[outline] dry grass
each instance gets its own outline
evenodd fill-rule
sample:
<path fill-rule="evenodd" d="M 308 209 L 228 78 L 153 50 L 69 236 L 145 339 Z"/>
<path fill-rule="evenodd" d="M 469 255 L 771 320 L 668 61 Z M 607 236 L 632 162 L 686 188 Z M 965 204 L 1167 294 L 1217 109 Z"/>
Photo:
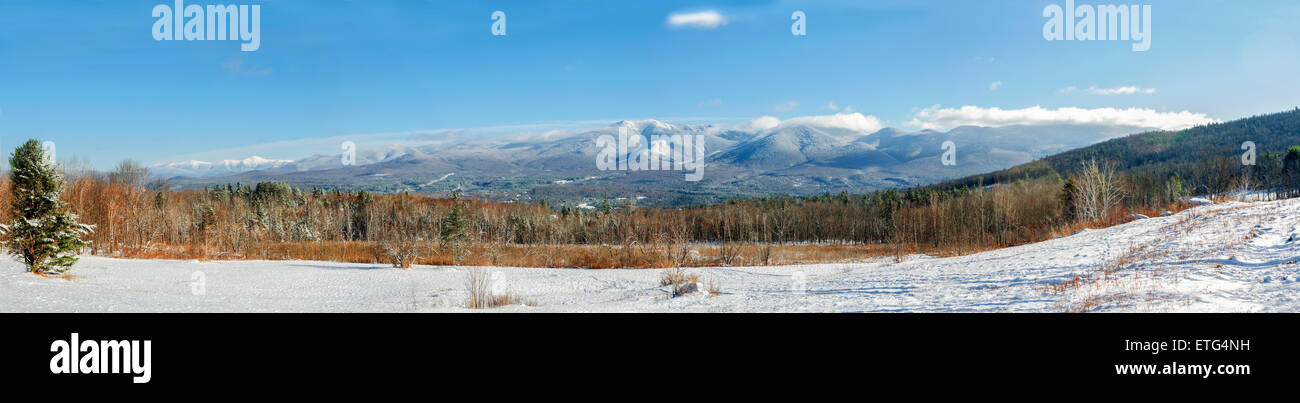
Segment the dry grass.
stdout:
<path fill-rule="evenodd" d="M 660 286 L 674 286 L 687 283 L 694 283 L 699 281 L 698 275 L 690 274 L 681 268 L 675 268 L 661 271 Z"/>
<path fill-rule="evenodd" d="M 533 245 L 474 242 L 466 245 L 465 260 L 457 265 L 603 269 L 614 268 L 656 268 L 779 265 L 858 262 L 891 256 L 897 261 L 910 254 L 925 254 L 938 257 L 959 256 L 1012 246 L 992 242 L 984 244 L 955 243 L 936 245 L 925 243 L 851 244 L 843 243 L 674 243 L 670 242 L 621 245 L 544 244 Z M 117 250 L 109 256 L 132 258 L 200 260 L 315 260 L 360 263 L 395 263 L 382 243 L 361 241 L 314 241 L 310 242 L 264 242 L 250 243 L 240 252 L 228 252 L 212 246 L 155 244 L 147 248 Z M 1073 234 L 1084 228 L 1095 228 L 1127 222 L 1129 212 L 1117 210 L 1097 224 L 1063 224 L 1040 236 L 1025 239 L 1025 244 Z M 403 261 L 403 265 L 456 265 L 451 256 L 429 252 L 439 250 L 436 241 L 406 245 L 406 249 L 426 251 Z"/>
<path fill-rule="evenodd" d="M 670 296 L 675 298 L 686 294 L 695 291 L 699 280 L 698 275 L 689 274 L 682 268 L 663 270 L 661 273 L 660 285 L 669 287 Z"/>
<path fill-rule="evenodd" d="M 891 247 L 886 245 L 808 244 L 750 244 L 723 246 L 709 244 L 649 245 L 626 248 L 619 245 L 534 245 L 474 243 L 468 246 L 463 266 L 495 266 L 604 269 L 611 268 L 636 268 L 713 267 L 726 265 L 728 260 L 734 265 L 782 265 L 863 261 L 891 255 Z M 120 250 L 109 256 L 127 258 L 201 260 L 311 260 L 359 263 L 395 263 L 382 243 L 357 241 L 318 241 L 314 242 L 264 242 L 251 244 L 241 253 L 224 252 L 215 248 L 190 245 L 155 245 L 147 249 Z M 411 247 L 424 251 L 405 261 L 406 265 L 456 265 L 451 256 L 437 255 L 437 244 L 431 241 Z M 944 256 L 956 255 L 957 249 L 928 248 L 924 252 Z M 966 248 L 959 251 L 967 253 L 986 249 Z M 920 251 L 917 247 L 907 246 L 908 251 Z"/>
<path fill-rule="evenodd" d="M 721 295 L 721 284 L 712 277 L 701 283 L 699 275 L 688 273 L 684 268 L 675 268 L 662 270 L 660 280 L 660 286 L 668 287 L 669 293 L 673 298 L 692 293 L 703 292 L 710 296 Z"/>
<path fill-rule="evenodd" d="M 38 272 L 31 272 L 31 274 L 46 278 L 55 278 L 64 280 L 69 281 L 73 281 L 78 278 L 78 277 L 68 273 L 60 273 Z"/>
<path fill-rule="evenodd" d="M 714 296 L 721 295 L 722 291 L 721 284 L 714 278 L 710 277 L 705 284 L 705 291 L 707 291 L 710 296 Z"/>
<path fill-rule="evenodd" d="M 1059 294 L 1070 290 L 1079 288 L 1084 283 L 1084 278 L 1076 275 L 1069 280 L 1063 282 L 1053 283 L 1048 283 L 1045 287 L 1044 292 L 1055 294 Z"/>
<path fill-rule="evenodd" d="M 1044 285 L 1044 293 L 1064 295 L 1056 304 L 1058 310 L 1066 312 L 1088 312 L 1114 304 L 1132 304 L 1135 310 L 1160 306 L 1180 297 L 1160 291 L 1181 280 L 1184 275 L 1178 270 L 1186 267 L 1178 262 L 1228 255 L 1234 250 L 1257 235 L 1254 230 L 1231 242 L 1217 242 L 1210 244 L 1195 241 L 1197 231 L 1222 231 L 1228 228 L 1246 228 L 1254 221 L 1263 222 L 1264 216 L 1243 216 L 1224 223 L 1225 228 L 1209 227 L 1208 223 L 1212 217 L 1230 213 L 1245 207 L 1231 207 L 1204 214 L 1188 214 L 1157 230 L 1158 237 L 1129 247 L 1123 252 L 1097 265 L 1091 272 L 1075 277 L 1068 281 Z M 1213 267 L 1220 268 L 1224 265 L 1216 263 Z"/>
<path fill-rule="evenodd" d="M 481 309 L 492 308 L 523 303 L 522 299 L 509 292 L 495 293 L 493 290 L 492 278 L 487 270 L 481 269 L 469 269 L 467 272 L 466 286 L 467 298 L 466 307 L 473 309 Z"/>

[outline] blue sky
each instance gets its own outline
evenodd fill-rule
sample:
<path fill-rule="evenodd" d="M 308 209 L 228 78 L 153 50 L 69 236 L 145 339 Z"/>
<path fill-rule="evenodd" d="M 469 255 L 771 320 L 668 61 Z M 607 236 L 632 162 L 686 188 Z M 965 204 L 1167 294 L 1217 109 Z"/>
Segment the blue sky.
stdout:
<path fill-rule="evenodd" d="M 1041 115 L 1089 114 L 1100 108 L 1118 108 L 1103 119 L 1122 119 L 1135 107 L 1158 119 L 1230 119 L 1294 108 L 1300 89 L 1300 4 L 1287 1 L 1143 1 L 1152 6 L 1151 49 L 1135 53 L 1125 41 L 1048 41 L 1043 38 L 1044 6 L 1066 1 L 767 1 L 763 2 L 485 1 L 191 1 L 186 4 L 261 4 L 261 46 L 255 52 L 241 52 L 238 41 L 154 41 L 152 7 L 172 1 L 0 0 L 0 148 L 9 149 L 25 138 L 56 141 L 60 160 L 76 154 L 103 169 L 126 157 L 148 163 L 196 158 L 207 160 L 248 157 L 291 158 L 337 151 L 338 140 L 390 141 L 419 133 L 458 130 L 475 135 L 535 132 L 631 119 L 740 124 L 766 115 L 777 118 L 857 113 L 891 127 L 947 127 L 1000 115 L 997 125 Z M 707 12 L 726 21 L 715 26 L 673 26 L 669 16 Z M 807 36 L 790 35 L 791 13 L 806 12 Z M 506 11 L 506 36 L 491 35 L 491 13 Z M 997 115 L 992 108 L 1021 112 Z"/>

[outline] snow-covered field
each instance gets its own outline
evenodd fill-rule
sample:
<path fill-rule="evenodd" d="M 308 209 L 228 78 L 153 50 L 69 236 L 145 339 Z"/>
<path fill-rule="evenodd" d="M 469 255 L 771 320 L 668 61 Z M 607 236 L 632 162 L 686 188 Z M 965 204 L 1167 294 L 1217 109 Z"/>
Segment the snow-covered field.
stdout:
<path fill-rule="evenodd" d="M 602 270 L 514 268 L 417 267 L 408 271 L 380 265 L 305 261 L 186 261 L 136 260 L 84 257 L 70 273 L 72 278 L 45 278 L 25 273 L 20 264 L 8 259 L 0 260 L 0 311 L 48 312 L 196 311 L 200 312 L 405 311 L 465 311 L 467 270 L 486 270 L 493 279 L 493 288 L 519 296 L 526 303 L 489 310 L 536 312 L 755 311 L 759 312 L 958 311 L 1211 311 L 1215 312 L 1300 311 L 1300 199 L 1267 202 L 1218 204 L 1198 207 L 1171 216 L 1150 218 L 1039 243 L 952 258 L 917 256 L 860 263 L 687 269 L 721 286 L 721 295 L 690 294 L 672 299 L 659 283 L 661 269 Z"/>

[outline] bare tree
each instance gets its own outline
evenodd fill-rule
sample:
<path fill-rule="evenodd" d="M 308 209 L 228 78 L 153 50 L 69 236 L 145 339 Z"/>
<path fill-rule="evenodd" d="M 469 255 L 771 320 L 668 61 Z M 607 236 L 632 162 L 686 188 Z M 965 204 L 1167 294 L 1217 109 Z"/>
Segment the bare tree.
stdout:
<path fill-rule="evenodd" d="M 1075 205 L 1075 210 L 1079 216 L 1093 222 L 1101 220 L 1111 208 L 1115 207 L 1124 198 L 1124 192 L 1119 183 L 1113 163 L 1098 163 L 1094 158 L 1083 164 L 1083 167 L 1076 179 L 1073 201 Z"/>
<path fill-rule="evenodd" d="M 148 169 L 142 165 L 131 160 L 127 159 L 120 162 L 109 175 L 110 179 L 114 182 L 130 186 L 136 188 L 143 188 L 148 174 Z"/>
<path fill-rule="evenodd" d="M 493 266 L 498 265 L 500 260 L 507 252 L 507 248 L 516 233 L 514 226 L 510 225 L 508 221 L 498 225 L 497 229 L 491 232 L 490 239 L 486 252 Z"/>
<path fill-rule="evenodd" d="M 1243 171 L 1233 182 L 1231 189 L 1231 193 L 1234 199 L 1238 201 L 1246 201 L 1251 197 L 1251 193 L 1256 187 L 1255 182 L 1248 171 Z"/>

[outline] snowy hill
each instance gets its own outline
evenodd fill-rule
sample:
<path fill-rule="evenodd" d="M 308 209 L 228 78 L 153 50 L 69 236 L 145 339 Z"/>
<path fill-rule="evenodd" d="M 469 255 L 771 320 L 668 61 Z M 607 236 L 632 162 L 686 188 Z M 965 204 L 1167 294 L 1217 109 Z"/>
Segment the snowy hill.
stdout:
<path fill-rule="evenodd" d="M 1144 219 L 1039 243 L 950 258 L 920 256 L 855 263 L 757 267 L 695 268 L 687 271 L 721 285 L 721 295 L 670 297 L 659 283 L 660 269 L 600 270 L 515 268 L 483 268 L 496 273 L 494 286 L 518 296 L 528 303 L 498 308 L 493 311 L 740 311 L 777 312 L 822 311 L 848 312 L 869 311 L 1206 311 L 1219 312 L 1300 311 L 1300 199 L 1265 202 L 1216 204 L 1196 207 L 1170 216 Z M 0 264 L 0 311 L 36 312 L 41 311 L 464 311 L 466 270 L 462 267 L 419 267 L 406 271 L 382 265 L 302 261 L 199 262 L 195 261 L 132 260 L 86 257 L 71 271 L 72 279 L 44 278 L 25 273 L 19 264 L 5 258 Z M 202 295 L 194 295 L 196 279 L 203 279 Z"/>

